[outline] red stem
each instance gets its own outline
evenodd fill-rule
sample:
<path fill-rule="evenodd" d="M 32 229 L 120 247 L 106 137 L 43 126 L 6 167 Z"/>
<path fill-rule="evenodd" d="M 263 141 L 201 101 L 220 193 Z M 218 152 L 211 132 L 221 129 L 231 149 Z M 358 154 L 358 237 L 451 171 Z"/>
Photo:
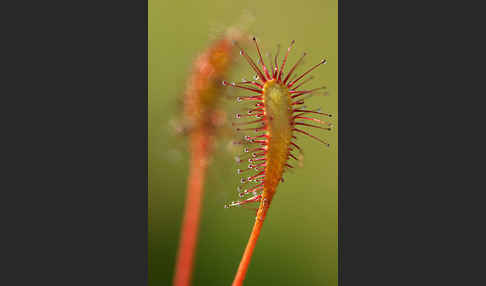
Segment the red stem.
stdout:
<path fill-rule="evenodd" d="M 190 285 L 195 254 L 197 239 L 200 218 L 201 206 L 204 182 L 208 159 L 210 139 L 206 132 L 200 131 L 196 131 L 191 136 L 191 152 L 190 171 L 188 181 L 184 214 L 179 245 L 178 254 L 173 284 L 175 286 L 186 286 Z"/>
<path fill-rule="evenodd" d="M 241 286 L 246 276 L 246 273 L 252 257 L 253 252 L 261 230 L 262 226 L 270 205 L 271 198 L 265 197 L 260 204 L 257 215 L 250 237 L 243 255 L 233 282 L 231 286 Z"/>

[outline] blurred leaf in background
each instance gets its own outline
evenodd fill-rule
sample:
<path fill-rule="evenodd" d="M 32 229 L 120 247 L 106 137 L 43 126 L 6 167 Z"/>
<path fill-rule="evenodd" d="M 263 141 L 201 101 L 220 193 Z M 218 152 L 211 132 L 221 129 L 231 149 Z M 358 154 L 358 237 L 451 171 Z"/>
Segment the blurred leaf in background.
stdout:
<path fill-rule="evenodd" d="M 247 32 L 256 36 L 265 52 L 275 53 L 277 44 L 281 44 L 281 54 L 292 40 L 297 41 L 289 58 L 289 64 L 293 64 L 304 51 L 309 53 L 299 71 L 303 71 L 326 56 L 329 62 L 312 73 L 316 77 L 306 87 L 328 86 L 329 97 L 316 96 L 306 101 L 307 105 L 333 114 L 334 132 L 314 131 L 313 134 L 328 140 L 331 145 L 329 149 L 311 139 L 301 135 L 298 140 L 305 153 L 303 166 L 285 174 L 285 183 L 280 185 L 260 237 L 244 285 L 337 285 L 338 254 L 337 209 L 337 162 L 338 58 L 338 0 L 297 2 L 291 1 L 148 1 L 148 68 L 149 92 L 148 96 L 149 176 L 148 212 L 149 220 L 149 285 L 171 285 L 183 212 L 188 166 L 187 138 L 176 136 L 171 130 L 171 122 L 183 112 L 180 103 L 192 62 L 217 34 L 242 19 L 254 19 Z M 206 181 L 193 285 L 229 285 L 232 281 L 255 219 L 255 211 L 244 208 L 224 209 L 225 203 L 238 199 L 236 188 L 240 177 L 236 173 L 237 166 L 229 138 L 223 138 L 218 141 Z M 228 80 L 237 81 L 244 77 L 249 78 L 253 75 L 243 57 L 238 57 L 238 67 Z M 239 108 L 235 100 L 226 100 L 225 105 L 230 115 Z M 249 48 L 248 53 L 255 58 L 256 50 Z M 231 91 L 235 94 L 245 95 L 244 91 Z"/>

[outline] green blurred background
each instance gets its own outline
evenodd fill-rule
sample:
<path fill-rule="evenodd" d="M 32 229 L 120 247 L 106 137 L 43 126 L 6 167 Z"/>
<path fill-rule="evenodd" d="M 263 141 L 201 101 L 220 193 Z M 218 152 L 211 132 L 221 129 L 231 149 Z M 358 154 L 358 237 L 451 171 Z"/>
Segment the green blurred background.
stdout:
<path fill-rule="evenodd" d="M 251 18 L 247 31 L 258 38 L 264 50 L 275 53 L 277 44 L 282 44 L 281 55 L 292 39 L 297 41 L 289 58 L 289 64 L 293 64 L 304 51 L 308 52 L 305 63 L 297 70 L 301 72 L 326 56 L 329 62 L 313 72 L 315 79 L 305 86 L 309 88 L 328 86 L 329 97 L 317 96 L 306 101 L 306 105 L 334 114 L 333 122 L 337 127 L 338 93 L 338 1 L 165 1 L 148 0 L 148 110 L 149 162 L 148 225 L 149 285 L 171 285 L 184 205 L 188 167 L 187 138 L 173 134 L 171 123 L 177 120 L 181 111 L 180 101 L 191 65 L 198 53 L 205 49 L 212 39 L 230 25 L 240 24 Z M 303 166 L 285 174 L 285 183 L 280 185 L 264 225 L 244 285 L 337 285 L 338 254 L 337 209 L 337 155 L 337 128 L 332 132 L 310 129 L 314 135 L 328 140 L 331 145 L 329 149 L 312 139 L 300 135 L 298 141 L 305 153 Z M 236 156 L 227 148 L 230 138 L 222 138 L 218 143 L 206 181 L 193 285 L 230 285 L 247 242 L 255 217 L 255 212 L 244 208 L 224 209 L 224 204 L 238 199 L 236 188 L 240 177 L 236 173 L 237 165 L 232 157 Z M 250 78 L 253 74 L 242 57 L 238 57 L 238 68 L 229 76 L 228 81 L 237 81 L 243 77 Z M 235 101 L 226 100 L 224 105 L 229 111 L 237 108 Z M 255 57 L 255 48 L 248 48 L 249 55 Z"/>

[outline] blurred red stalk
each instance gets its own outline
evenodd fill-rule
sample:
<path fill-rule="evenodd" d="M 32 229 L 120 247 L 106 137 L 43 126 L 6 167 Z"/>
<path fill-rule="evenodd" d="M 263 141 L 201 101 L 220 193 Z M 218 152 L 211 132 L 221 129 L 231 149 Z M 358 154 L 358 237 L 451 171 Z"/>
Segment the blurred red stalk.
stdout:
<path fill-rule="evenodd" d="M 201 131 L 191 134 L 191 148 L 190 171 L 188 179 L 188 183 L 183 221 L 177 259 L 173 286 L 186 286 L 190 285 L 192 275 L 199 225 L 205 174 L 207 169 L 207 164 L 209 151 L 210 137 Z"/>

